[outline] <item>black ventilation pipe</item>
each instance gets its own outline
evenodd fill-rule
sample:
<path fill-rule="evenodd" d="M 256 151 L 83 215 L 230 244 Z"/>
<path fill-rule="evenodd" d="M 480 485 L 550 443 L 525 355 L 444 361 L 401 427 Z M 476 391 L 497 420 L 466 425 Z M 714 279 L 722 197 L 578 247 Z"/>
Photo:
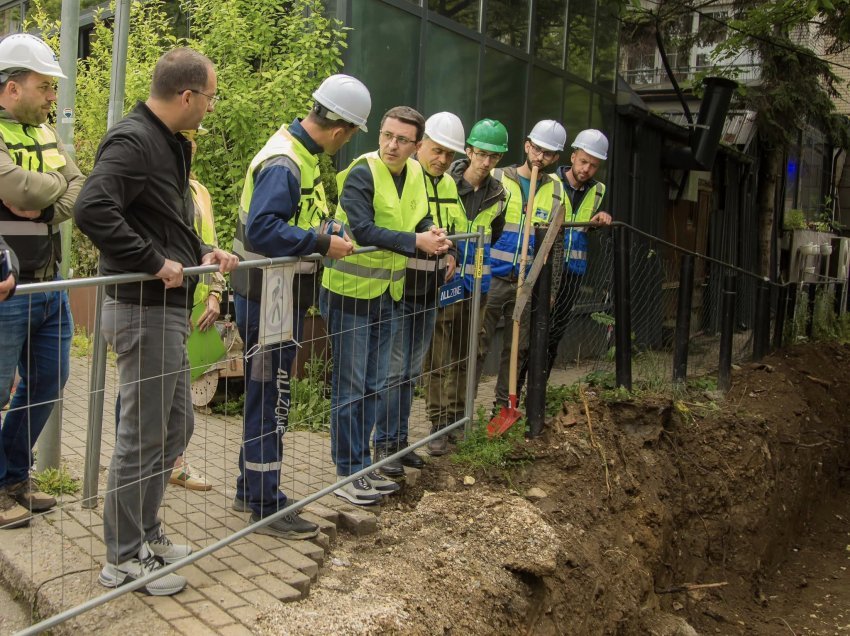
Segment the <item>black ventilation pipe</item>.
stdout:
<path fill-rule="evenodd" d="M 737 85 L 733 80 L 716 77 L 709 77 L 704 80 L 705 89 L 696 124 L 690 135 L 690 145 L 671 148 L 666 154 L 664 163 L 667 168 L 690 170 L 710 170 L 716 155 L 733 92 Z"/>

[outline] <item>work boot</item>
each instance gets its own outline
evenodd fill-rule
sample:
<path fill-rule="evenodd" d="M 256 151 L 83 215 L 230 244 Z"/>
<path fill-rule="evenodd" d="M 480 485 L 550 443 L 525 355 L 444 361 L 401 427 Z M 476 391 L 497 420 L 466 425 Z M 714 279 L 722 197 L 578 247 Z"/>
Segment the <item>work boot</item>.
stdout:
<path fill-rule="evenodd" d="M 397 459 L 382 465 L 381 470 L 385 476 L 393 478 L 404 477 L 404 468 L 401 462 Z M 395 451 L 391 451 L 386 447 L 382 446 L 375 449 L 376 463 L 381 461 L 393 453 Z"/>
<path fill-rule="evenodd" d="M 23 527 L 29 524 L 31 517 L 31 512 L 20 505 L 6 493 L 5 489 L 0 489 L 0 529 L 10 529 Z"/>
<path fill-rule="evenodd" d="M 298 540 L 304 540 L 314 538 L 319 535 L 319 526 L 311 522 L 304 519 L 297 514 L 292 512 L 285 515 L 281 518 L 271 522 L 255 531 L 259 534 L 263 534 L 287 539 Z M 256 513 L 252 513 L 250 520 L 251 524 L 258 522 L 260 518 Z"/>
<path fill-rule="evenodd" d="M 431 440 L 427 443 L 428 453 L 432 456 L 440 456 L 445 455 L 448 451 L 448 439 L 446 435 L 443 435 L 439 437 Z M 443 429 L 444 426 L 433 424 L 430 433 L 433 434 Z"/>
<path fill-rule="evenodd" d="M 413 451 L 411 451 L 405 455 L 401 457 L 400 462 L 403 466 L 410 467 L 416 469 L 421 469 L 425 467 L 425 462 L 422 457 Z"/>
<path fill-rule="evenodd" d="M 23 507 L 34 512 L 43 512 L 49 510 L 55 506 L 57 502 L 53 496 L 43 492 L 39 491 L 30 478 L 18 483 L 19 484 L 7 485 L 6 490 L 7 494 Z"/>

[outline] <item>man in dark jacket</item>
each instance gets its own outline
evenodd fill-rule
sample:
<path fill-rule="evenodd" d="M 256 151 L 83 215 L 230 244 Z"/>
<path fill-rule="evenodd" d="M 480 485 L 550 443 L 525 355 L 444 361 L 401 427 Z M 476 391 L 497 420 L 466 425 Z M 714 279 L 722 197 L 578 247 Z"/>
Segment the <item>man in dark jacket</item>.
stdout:
<path fill-rule="evenodd" d="M 183 278 L 183 267 L 217 263 L 222 273 L 232 270 L 239 262 L 235 256 L 202 243 L 193 229 L 193 209 L 189 184 L 191 145 L 178 131 L 197 129 L 204 115 L 214 109 L 217 78 L 210 59 L 188 48 L 178 48 L 162 56 L 155 67 L 149 97 L 109 131 L 100 146 L 91 176 L 80 194 L 73 214 L 79 227 L 101 251 L 100 273 L 104 275 L 141 271 L 161 279 L 107 287 L 103 311 L 103 333 L 117 355 L 121 406 L 120 423 L 110 469 L 104 508 L 104 536 L 108 560 L 99 577 L 102 585 L 114 588 L 191 554 L 190 546 L 173 544 L 163 533 L 158 511 L 175 459 L 184 451 L 194 427 L 186 346 L 195 280 Z M 147 585 L 144 591 L 154 595 L 172 595 L 185 588 L 186 578 L 172 573 Z"/>

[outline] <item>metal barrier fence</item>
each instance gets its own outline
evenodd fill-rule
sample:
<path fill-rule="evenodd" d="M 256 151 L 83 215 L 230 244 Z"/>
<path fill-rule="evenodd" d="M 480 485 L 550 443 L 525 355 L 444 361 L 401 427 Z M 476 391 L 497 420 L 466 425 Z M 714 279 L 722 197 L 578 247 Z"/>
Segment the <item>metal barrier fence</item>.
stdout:
<path fill-rule="evenodd" d="M 258 530 L 369 475 L 375 467 L 387 467 L 427 444 L 439 444 L 446 434 L 475 423 L 479 329 L 486 306 L 479 277 L 458 303 L 437 309 L 437 297 L 417 304 L 396 304 L 371 317 L 362 303 L 354 302 L 345 310 L 355 321 L 332 316 L 332 301 L 318 296 L 308 271 L 317 258 L 282 258 L 242 262 L 238 271 L 295 264 L 301 269 L 291 306 L 302 319 L 293 326 L 297 348 L 274 345 L 259 349 L 258 334 L 247 331 L 264 307 L 228 293 L 216 329 L 194 345 L 193 369 L 182 363 L 135 380 L 163 385 L 193 372 L 194 383 L 181 385 L 179 399 L 194 402 L 195 410 L 180 414 L 178 447 L 185 447 L 184 461 L 205 478 L 204 491 L 169 485 L 163 498 L 162 519 L 170 538 L 194 544 L 192 555 L 104 594 L 96 579 L 110 548 L 103 539 L 103 500 L 122 491 L 132 491 L 155 479 L 164 489 L 175 462 L 162 459 L 150 472 L 115 483 L 104 468 L 112 459 L 125 418 L 137 420 L 161 405 L 137 401 L 115 405 L 119 391 L 130 388 L 102 340 L 105 331 L 121 351 L 123 339 L 146 317 L 138 307 L 121 317 L 101 315 L 105 290 L 115 295 L 116 285 L 143 293 L 150 276 L 128 275 L 20 286 L 18 294 L 31 296 L 52 290 L 98 290 L 75 308 L 78 323 L 64 398 L 62 460 L 72 474 L 84 474 L 83 496 L 62 496 L 56 508 L 15 533 L 17 549 L 29 555 L 28 576 L 39 581 L 59 581 L 60 611 L 21 633 L 39 633 L 180 569 L 193 586 L 210 575 L 220 588 L 225 577 L 215 578 L 216 572 L 257 567 L 256 576 L 279 576 L 275 539 L 256 535 Z M 579 277 L 554 276 L 556 297 L 569 292 L 573 301 L 555 310 L 549 329 L 565 332 L 554 364 L 561 382 L 585 377 L 612 387 L 633 383 L 656 388 L 690 376 L 716 374 L 721 389 L 731 362 L 761 355 L 793 328 L 812 331 L 804 314 L 814 315 L 815 296 L 794 286 L 769 286 L 751 273 L 682 249 L 617 222 L 612 228 L 594 232 L 587 273 Z M 233 510 L 240 472 L 259 486 L 259 495 L 242 502 L 243 509 L 258 505 L 263 513 L 257 522 Z M 406 346 L 394 360 L 385 347 L 403 332 Z M 271 418 L 275 426 L 242 425 L 246 401 L 250 418 Z M 163 345 L 150 359 L 182 355 L 182 346 Z M 187 268 L 189 276 L 209 276 L 216 267 Z M 370 369 L 379 384 L 353 386 Z M 484 244 L 484 233 L 452 236 Z M 289 386 L 291 403 L 281 403 L 279 389 Z M 486 406 L 493 397 L 481 390 L 476 404 Z M 270 499 L 278 485 L 291 499 Z M 245 604 L 256 590 L 232 595 Z M 378 435 L 374 454 L 369 451 L 370 432 Z M 288 429 L 282 429 L 281 408 L 288 414 Z M 548 309 L 551 291 L 539 295 Z M 491 356 L 498 357 L 498 341 L 492 341 Z M 48 524 L 54 540 L 44 543 Z M 140 424 L 132 432 L 142 444 Z M 135 361 L 138 373 L 149 360 Z M 245 372 L 255 381 L 253 395 Z M 94 319 L 83 326 L 85 312 Z M 236 610 L 222 608 L 232 619 Z M 296 549 L 290 541 L 280 549 Z"/>

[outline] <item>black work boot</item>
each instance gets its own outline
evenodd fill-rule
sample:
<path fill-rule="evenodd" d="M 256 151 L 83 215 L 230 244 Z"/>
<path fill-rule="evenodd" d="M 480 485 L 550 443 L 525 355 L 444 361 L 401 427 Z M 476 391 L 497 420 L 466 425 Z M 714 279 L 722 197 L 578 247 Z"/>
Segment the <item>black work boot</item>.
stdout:
<path fill-rule="evenodd" d="M 401 462 L 397 459 L 386 463 L 381 466 L 381 470 L 384 475 L 389 477 L 396 478 L 404 476 L 404 468 Z M 387 448 L 382 446 L 375 449 L 375 455 L 376 463 L 381 461 L 385 458 L 394 453 L 396 451 L 391 451 Z"/>
<path fill-rule="evenodd" d="M 448 451 L 448 439 L 447 435 L 443 435 L 428 442 L 427 446 L 428 452 L 431 456 L 440 456 L 445 455 Z M 432 424 L 431 435 L 442 429 L 443 427 Z"/>

